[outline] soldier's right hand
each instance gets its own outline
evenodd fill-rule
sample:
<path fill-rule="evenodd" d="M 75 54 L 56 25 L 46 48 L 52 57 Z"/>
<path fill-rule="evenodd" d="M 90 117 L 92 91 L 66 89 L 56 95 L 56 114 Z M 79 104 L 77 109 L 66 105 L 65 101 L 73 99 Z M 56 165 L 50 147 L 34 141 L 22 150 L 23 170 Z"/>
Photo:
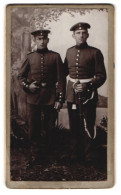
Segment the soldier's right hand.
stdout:
<path fill-rule="evenodd" d="M 75 88 L 76 92 L 82 92 L 87 90 L 87 84 L 85 83 L 79 83 L 81 84 L 76 84 L 74 90 Z"/>
<path fill-rule="evenodd" d="M 39 89 L 39 86 L 36 86 L 37 81 L 32 82 L 29 86 L 29 89 L 32 93 L 36 92 L 37 89 Z"/>

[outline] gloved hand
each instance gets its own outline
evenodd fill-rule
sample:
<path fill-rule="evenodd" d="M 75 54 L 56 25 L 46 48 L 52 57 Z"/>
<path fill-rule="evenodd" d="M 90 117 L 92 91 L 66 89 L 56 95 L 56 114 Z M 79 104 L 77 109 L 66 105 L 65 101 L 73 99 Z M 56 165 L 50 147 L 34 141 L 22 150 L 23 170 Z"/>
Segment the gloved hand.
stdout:
<path fill-rule="evenodd" d="M 62 108 L 63 104 L 60 102 L 55 102 L 54 108 L 58 111 Z"/>
<path fill-rule="evenodd" d="M 32 82 L 29 86 L 29 88 L 30 92 L 34 93 L 38 88 L 39 90 L 39 86 L 35 85 L 37 84 L 37 81 Z"/>
<path fill-rule="evenodd" d="M 74 86 L 74 90 L 77 92 L 82 92 L 87 90 L 88 88 L 86 83 L 78 83 L 76 84 L 75 82 Z"/>

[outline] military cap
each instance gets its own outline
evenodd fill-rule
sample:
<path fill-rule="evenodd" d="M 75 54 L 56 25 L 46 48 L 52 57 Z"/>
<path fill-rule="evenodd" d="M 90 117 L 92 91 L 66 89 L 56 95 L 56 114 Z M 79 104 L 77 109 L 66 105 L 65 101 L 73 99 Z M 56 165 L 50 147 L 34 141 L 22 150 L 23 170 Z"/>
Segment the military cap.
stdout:
<path fill-rule="evenodd" d="M 30 33 L 34 36 L 38 36 L 47 37 L 48 35 L 49 32 L 50 34 L 50 30 L 44 29 L 40 29 L 32 32 Z"/>
<path fill-rule="evenodd" d="M 86 30 L 91 27 L 88 23 L 80 22 L 74 25 L 70 28 L 70 31 L 81 30 Z"/>

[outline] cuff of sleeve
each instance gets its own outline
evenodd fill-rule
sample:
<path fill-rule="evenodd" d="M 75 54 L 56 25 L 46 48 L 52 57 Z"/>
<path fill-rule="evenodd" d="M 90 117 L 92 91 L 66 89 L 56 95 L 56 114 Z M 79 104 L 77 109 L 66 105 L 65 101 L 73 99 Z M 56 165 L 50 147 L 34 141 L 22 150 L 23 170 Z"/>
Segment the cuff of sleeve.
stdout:
<path fill-rule="evenodd" d="M 95 88 L 93 84 L 93 82 L 89 82 L 91 83 L 88 83 L 88 90 L 94 90 Z"/>
<path fill-rule="evenodd" d="M 29 89 L 29 83 L 25 82 L 22 82 L 23 90 L 26 92 L 30 92 Z"/>
<path fill-rule="evenodd" d="M 60 103 L 64 103 L 64 96 L 62 92 L 58 93 L 57 93 L 56 97 L 56 101 L 59 101 Z"/>

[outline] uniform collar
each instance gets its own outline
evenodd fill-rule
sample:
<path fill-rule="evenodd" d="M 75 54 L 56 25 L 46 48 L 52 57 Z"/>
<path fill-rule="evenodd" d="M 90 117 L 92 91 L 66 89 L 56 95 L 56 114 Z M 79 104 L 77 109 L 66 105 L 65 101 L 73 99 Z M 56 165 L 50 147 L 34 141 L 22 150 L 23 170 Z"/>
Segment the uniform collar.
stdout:
<path fill-rule="evenodd" d="M 74 46 L 78 49 L 82 49 L 87 47 L 88 46 L 87 42 L 84 43 L 79 46 L 78 45 Z"/>
<path fill-rule="evenodd" d="M 46 49 L 37 49 L 37 52 L 40 53 L 44 53 L 48 51 L 48 48 L 44 48 Z"/>

